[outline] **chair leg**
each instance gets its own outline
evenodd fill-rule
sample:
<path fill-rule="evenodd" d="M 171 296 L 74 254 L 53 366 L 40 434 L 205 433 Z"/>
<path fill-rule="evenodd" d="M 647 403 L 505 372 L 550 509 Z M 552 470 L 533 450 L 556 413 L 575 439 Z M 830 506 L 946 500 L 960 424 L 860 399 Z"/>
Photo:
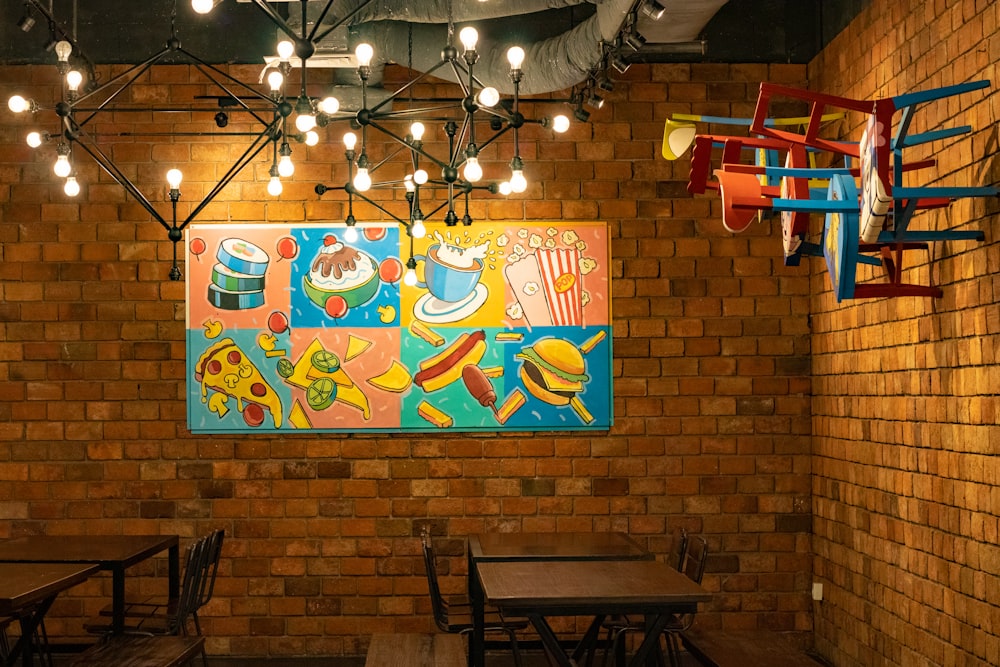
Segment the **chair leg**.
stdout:
<path fill-rule="evenodd" d="M 516 631 L 509 629 L 508 631 L 510 639 L 511 648 L 515 665 L 515 667 L 522 667 L 522 661 L 516 636 Z"/>

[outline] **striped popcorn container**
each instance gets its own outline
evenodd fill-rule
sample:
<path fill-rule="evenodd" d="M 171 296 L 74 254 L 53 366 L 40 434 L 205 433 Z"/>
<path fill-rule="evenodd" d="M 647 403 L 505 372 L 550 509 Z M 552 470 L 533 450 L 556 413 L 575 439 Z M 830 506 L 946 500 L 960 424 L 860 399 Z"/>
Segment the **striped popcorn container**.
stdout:
<path fill-rule="evenodd" d="M 541 275 L 544 291 L 554 326 L 582 326 L 581 276 L 579 265 L 579 252 L 575 249 L 537 249 L 535 253 Z"/>

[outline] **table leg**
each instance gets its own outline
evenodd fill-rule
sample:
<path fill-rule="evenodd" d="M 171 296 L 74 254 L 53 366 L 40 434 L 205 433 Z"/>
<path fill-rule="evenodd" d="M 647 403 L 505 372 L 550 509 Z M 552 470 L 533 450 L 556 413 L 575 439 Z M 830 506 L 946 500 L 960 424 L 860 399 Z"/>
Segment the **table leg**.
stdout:
<path fill-rule="evenodd" d="M 30 614 L 26 614 L 19 619 L 21 635 L 4 661 L 5 667 L 15 665 L 20 657 L 22 667 L 32 667 L 34 663 L 33 655 L 34 651 L 33 640 L 36 632 L 49 608 L 55 600 L 55 595 L 42 602 L 33 609 Z"/>
<path fill-rule="evenodd" d="M 650 619 L 647 615 L 646 632 L 642 642 L 628 664 L 629 667 L 641 667 L 646 660 L 652 650 L 654 645 L 658 647 L 660 635 L 671 617 L 671 614 L 657 614 Z"/>
<path fill-rule="evenodd" d="M 543 616 L 536 613 L 531 613 L 527 615 L 535 629 L 549 658 L 549 663 L 561 667 L 577 667 L 573 659 L 566 655 L 552 629 Z"/>
<path fill-rule="evenodd" d="M 113 588 L 112 597 L 112 633 L 117 635 L 124 633 L 125 619 L 125 607 L 126 603 L 125 586 L 125 567 L 118 565 L 112 568 L 112 584 Z"/>
<path fill-rule="evenodd" d="M 592 665 L 596 644 L 606 615 L 597 615 L 593 620 L 572 654 L 572 658 L 577 664 L 584 655 L 588 656 L 587 666 Z"/>
<path fill-rule="evenodd" d="M 468 566 L 468 591 L 472 608 L 473 629 L 469 638 L 469 646 L 468 667 L 485 667 L 485 601 L 475 562 L 470 556 Z"/>
<path fill-rule="evenodd" d="M 179 598 L 180 588 L 180 568 L 179 545 L 176 544 L 168 548 L 168 595 L 171 600 L 175 600 Z"/>

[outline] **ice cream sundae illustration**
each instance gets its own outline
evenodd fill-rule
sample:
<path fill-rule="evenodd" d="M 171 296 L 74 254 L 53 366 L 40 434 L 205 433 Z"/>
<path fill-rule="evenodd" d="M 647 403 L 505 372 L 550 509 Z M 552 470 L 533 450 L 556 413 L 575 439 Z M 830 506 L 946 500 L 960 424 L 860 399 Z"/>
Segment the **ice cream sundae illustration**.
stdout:
<path fill-rule="evenodd" d="M 338 296 L 342 298 L 348 307 L 355 307 L 370 301 L 377 293 L 380 283 L 378 273 L 378 264 L 372 256 L 356 248 L 345 244 L 332 235 L 328 235 L 313 262 L 308 273 L 303 279 L 305 294 L 318 306 L 323 308 L 331 297 Z"/>
<path fill-rule="evenodd" d="M 418 282 L 417 286 L 428 289 L 428 293 L 420 298 L 415 305 L 414 314 L 421 320 L 436 323 L 456 322 L 477 311 L 485 302 L 488 296 L 488 288 L 480 281 L 489 247 L 490 241 L 468 247 L 462 247 L 443 238 L 439 232 L 434 233 L 436 241 L 429 246 L 425 255 L 414 255 L 415 260 L 424 262 L 424 281 Z"/>

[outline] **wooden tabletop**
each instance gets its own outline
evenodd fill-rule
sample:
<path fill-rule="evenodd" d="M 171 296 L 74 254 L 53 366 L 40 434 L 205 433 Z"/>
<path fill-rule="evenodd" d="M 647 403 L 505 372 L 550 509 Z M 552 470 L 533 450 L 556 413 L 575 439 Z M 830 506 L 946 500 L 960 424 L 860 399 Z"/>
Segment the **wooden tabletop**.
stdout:
<path fill-rule="evenodd" d="M 166 549 L 178 545 L 179 537 L 175 535 L 34 535 L 0 540 L 0 562 L 50 562 L 73 563 L 99 563 L 104 570 L 114 566 L 130 566 Z"/>
<path fill-rule="evenodd" d="M 9 616 L 20 610 L 40 602 L 64 590 L 83 582 L 100 568 L 94 564 L 33 563 L 0 563 L 0 616 Z"/>
<path fill-rule="evenodd" d="M 571 533 L 542 533 L 520 532 L 516 533 L 494 533 L 470 535 L 469 540 L 470 558 L 475 561 L 512 560 L 544 560 L 567 559 L 577 560 L 596 559 L 652 559 L 653 555 L 622 532 Z"/>
<path fill-rule="evenodd" d="M 522 613 L 533 611 L 550 615 L 562 612 L 566 614 L 614 613 L 673 610 L 683 611 L 695 608 L 698 602 L 710 601 L 711 595 L 700 586 L 666 564 L 648 560 L 561 560 L 545 561 L 480 562 L 478 572 L 486 600 L 507 612 Z"/>

